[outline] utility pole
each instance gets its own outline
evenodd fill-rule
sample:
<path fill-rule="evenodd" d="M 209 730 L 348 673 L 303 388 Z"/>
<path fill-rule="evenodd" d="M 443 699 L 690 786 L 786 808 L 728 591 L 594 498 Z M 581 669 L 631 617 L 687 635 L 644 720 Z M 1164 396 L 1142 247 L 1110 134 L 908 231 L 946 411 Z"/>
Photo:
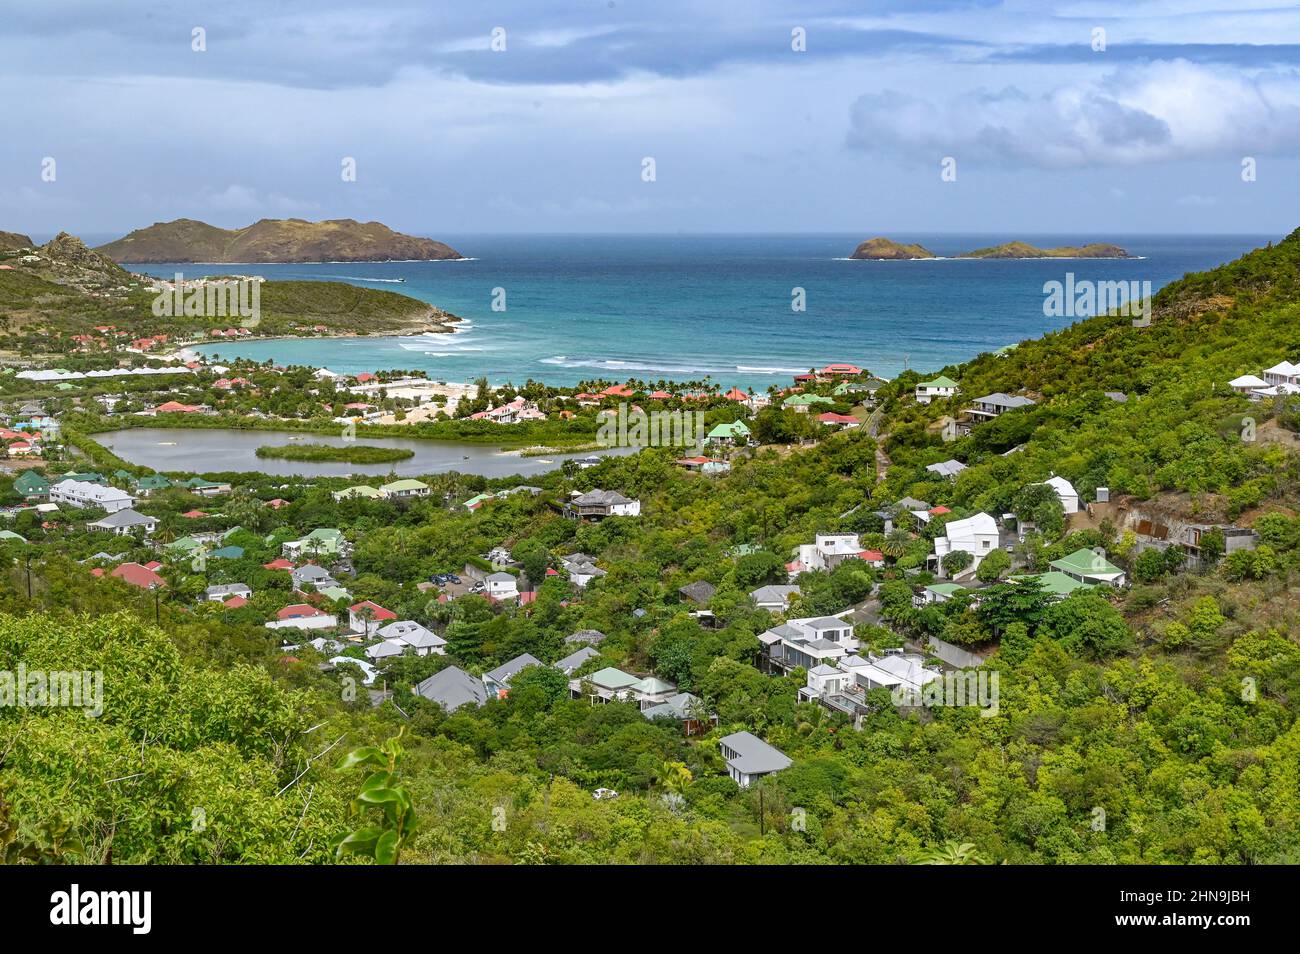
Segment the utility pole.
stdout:
<path fill-rule="evenodd" d="M 32 554 L 29 552 L 26 556 L 26 572 L 27 594 L 28 601 L 30 602 L 32 598 L 32 585 L 31 568 Z"/>
<path fill-rule="evenodd" d="M 764 790 L 760 782 L 759 789 L 759 810 L 760 832 L 761 837 L 765 835 L 765 821 L 764 798 Z"/>

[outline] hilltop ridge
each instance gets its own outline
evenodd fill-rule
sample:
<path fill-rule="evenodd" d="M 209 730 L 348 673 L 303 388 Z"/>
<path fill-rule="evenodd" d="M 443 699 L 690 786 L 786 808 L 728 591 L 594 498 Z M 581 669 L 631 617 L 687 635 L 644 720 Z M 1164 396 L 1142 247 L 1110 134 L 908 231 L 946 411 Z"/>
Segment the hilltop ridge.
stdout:
<path fill-rule="evenodd" d="M 367 262 L 458 259 L 464 256 L 445 243 L 396 232 L 379 222 L 360 223 L 350 218 L 312 222 L 301 219 L 263 219 L 241 229 L 224 229 L 196 220 L 183 218 L 138 229 L 96 249 L 116 261 L 141 264 L 182 263 L 261 264 L 327 262 Z"/>

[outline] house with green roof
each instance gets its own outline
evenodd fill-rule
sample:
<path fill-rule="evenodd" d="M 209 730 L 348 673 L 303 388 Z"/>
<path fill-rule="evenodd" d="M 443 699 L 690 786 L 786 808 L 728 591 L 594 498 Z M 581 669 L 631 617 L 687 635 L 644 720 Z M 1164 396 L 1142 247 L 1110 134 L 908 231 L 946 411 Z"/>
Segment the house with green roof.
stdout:
<path fill-rule="evenodd" d="M 230 493 L 232 489 L 230 483 L 215 482 L 206 480 L 196 476 L 183 482 L 182 486 L 186 487 L 193 492 L 203 496 L 213 496 L 225 493 Z"/>
<path fill-rule="evenodd" d="M 733 444 L 748 441 L 751 435 L 751 431 L 743 421 L 739 420 L 733 422 L 717 424 L 706 436 L 706 440 L 711 443 Z"/>
<path fill-rule="evenodd" d="M 1083 582 L 1060 571 L 1054 570 L 1039 574 L 1011 577 L 1010 579 L 1016 582 L 1033 580 L 1039 583 L 1044 593 L 1056 599 L 1062 599 L 1079 589 L 1094 589 L 1094 584 Z"/>
<path fill-rule="evenodd" d="M 407 478 L 383 484 L 379 489 L 384 496 L 395 499 L 405 499 L 428 496 L 430 492 L 429 486 L 418 480 Z"/>
<path fill-rule="evenodd" d="M 48 498 L 51 486 L 48 480 L 35 470 L 26 469 L 15 480 L 13 486 L 14 491 L 22 495 L 25 500 Z"/>
<path fill-rule="evenodd" d="M 134 488 L 139 496 L 146 497 L 157 491 L 168 489 L 172 486 L 172 482 L 162 474 L 151 474 L 134 480 Z"/>
<path fill-rule="evenodd" d="M 929 381 L 922 382 L 917 385 L 915 391 L 915 397 L 918 404 L 928 404 L 935 399 L 952 397 L 958 393 L 960 389 L 957 382 L 946 376 L 942 375 Z"/>
<path fill-rule="evenodd" d="M 204 544 L 199 540 L 192 536 L 185 536 L 165 545 L 164 549 L 171 551 L 176 554 L 188 554 L 198 550 L 204 549 Z"/>
<path fill-rule="evenodd" d="M 966 587 L 959 584 L 948 582 L 942 582 L 925 586 L 914 602 L 917 606 L 925 606 L 934 605 L 946 602 L 958 594 L 972 592 Z"/>
<path fill-rule="evenodd" d="M 82 482 L 95 483 L 103 485 L 107 483 L 103 475 L 96 472 L 80 472 L 70 471 L 63 476 L 67 479 Z"/>
<path fill-rule="evenodd" d="M 332 493 L 332 497 L 336 501 L 352 498 L 381 499 L 386 495 L 380 490 L 368 485 L 355 485 Z"/>
<path fill-rule="evenodd" d="M 661 703 L 676 693 L 676 686 L 653 676 L 638 677 L 613 667 L 607 667 L 586 676 L 570 680 L 569 685 L 572 698 L 577 699 L 588 698 L 592 704 L 628 701 L 635 701 L 642 708 Z"/>
<path fill-rule="evenodd" d="M 242 559 L 245 553 L 244 548 L 233 545 L 228 545 L 209 552 L 209 558 L 214 559 Z"/>
<path fill-rule="evenodd" d="M 831 404 L 835 403 L 832 398 L 821 395 L 800 393 L 789 396 L 782 403 L 782 407 L 786 409 L 792 409 L 800 413 L 807 413 L 812 406 L 822 404 Z"/>
<path fill-rule="evenodd" d="M 311 557 L 324 556 L 334 557 L 347 555 L 350 549 L 341 530 L 334 528 L 317 528 L 299 540 L 287 541 L 281 545 L 283 556 L 293 559 L 303 555 Z"/>
<path fill-rule="evenodd" d="M 1126 575 L 1124 571 L 1107 560 L 1103 552 L 1082 548 L 1058 560 L 1050 561 L 1050 567 L 1079 582 L 1091 584 L 1102 584 L 1121 587 L 1127 584 Z"/>
<path fill-rule="evenodd" d="M 478 510 L 482 505 L 491 500 L 495 499 L 494 495 L 490 493 L 483 493 L 474 496 L 465 501 L 463 505 L 467 510 L 474 511 Z"/>
<path fill-rule="evenodd" d="M 27 543 L 26 539 L 20 535 L 10 530 L 0 530 L 0 544 L 17 542 L 22 543 Z"/>

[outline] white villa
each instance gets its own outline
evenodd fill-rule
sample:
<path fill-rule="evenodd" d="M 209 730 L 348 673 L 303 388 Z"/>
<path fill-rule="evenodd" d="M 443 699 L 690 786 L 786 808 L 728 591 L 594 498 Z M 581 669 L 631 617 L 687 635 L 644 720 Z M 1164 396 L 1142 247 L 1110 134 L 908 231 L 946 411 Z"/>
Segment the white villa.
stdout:
<path fill-rule="evenodd" d="M 89 482 L 66 479 L 54 484 L 50 489 L 50 502 L 57 504 L 65 504 L 82 509 L 96 507 L 103 509 L 111 514 L 134 506 L 135 498 L 121 489 Z"/>
<path fill-rule="evenodd" d="M 986 555 L 999 547 L 1000 537 L 995 519 L 987 513 L 981 512 L 971 517 L 949 522 L 945 527 L 945 535 L 934 539 L 935 549 L 933 557 L 941 566 L 943 557 L 952 551 L 961 550 L 971 554 L 973 562 L 958 576 L 973 572 Z"/>
<path fill-rule="evenodd" d="M 919 383 L 915 390 L 915 400 L 921 404 L 929 404 L 932 400 L 951 397 L 958 393 L 959 389 L 958 383 L 945 376 L 941 375 L 933 380 Z"/>
<path fill-rule="evenodd" d="M 838 617 L 812 617 L 789 620 L 760 634 L 759 640 L 766 647 L 768 661 L 772 666 L 787 671 L 799 667 L 810 669 L 821 664 L 832 664 L 845 656 L 858 650 L 861 643 L 853 636 L 853 623 Z"/>

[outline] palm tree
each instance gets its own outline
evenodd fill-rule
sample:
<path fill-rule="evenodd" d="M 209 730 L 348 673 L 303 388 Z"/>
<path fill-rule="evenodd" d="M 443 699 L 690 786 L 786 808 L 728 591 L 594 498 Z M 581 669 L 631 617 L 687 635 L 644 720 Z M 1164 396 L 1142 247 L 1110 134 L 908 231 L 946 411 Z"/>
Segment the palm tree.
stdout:
<path fill-rule="evenodd" d="M 913 863 L 919 865 L 980 865 L 988 863 L 978 853 L 975 845 L 970 843 L 960 843 L 954 840 L 948 840 L 940 844 L 924 848 Z"/>
<path fill-rule="evenodd" d="M 910 534 L 902 528 L 895 527 L 886 537 L 882 547 L 883 553 L 897 560 L 905 554 L 911 542 Z"/>

